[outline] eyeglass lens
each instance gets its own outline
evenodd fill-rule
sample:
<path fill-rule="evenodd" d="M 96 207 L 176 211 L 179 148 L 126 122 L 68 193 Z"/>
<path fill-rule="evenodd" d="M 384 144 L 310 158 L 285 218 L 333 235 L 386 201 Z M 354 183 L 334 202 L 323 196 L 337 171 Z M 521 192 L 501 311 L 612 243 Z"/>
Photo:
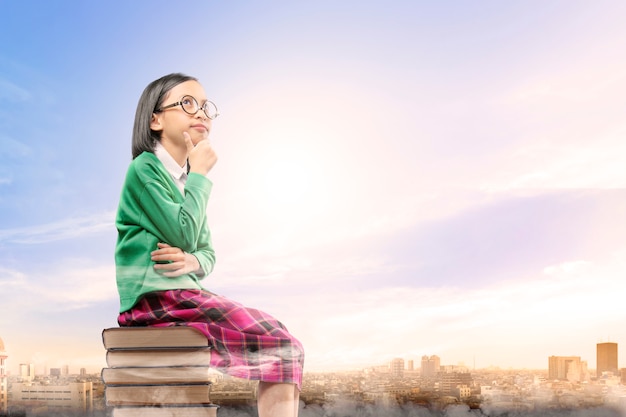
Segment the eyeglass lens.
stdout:
<path fill-rule="evenodd" d="M 181 106 L 184 111 L 189 114 L 194 115 L 196 114 L 198 110 L 202 109 L 207 117 L 210 119 L 214 119 L 218 115 L 218 111 L 214 103 L 210 101 L 205 102 L 201 108 L 197 101 L 194 97 L 190 96 L 184 96 L 181 100 Z"/>

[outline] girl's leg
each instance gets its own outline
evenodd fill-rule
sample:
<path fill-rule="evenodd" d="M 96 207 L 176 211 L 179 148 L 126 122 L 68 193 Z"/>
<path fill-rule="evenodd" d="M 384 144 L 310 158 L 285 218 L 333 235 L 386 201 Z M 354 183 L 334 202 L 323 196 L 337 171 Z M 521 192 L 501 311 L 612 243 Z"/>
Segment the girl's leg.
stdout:
<path fill-rule="evenodd" d="M 287 383 L 274 383 L 259 381 L 257 400 L 259 417 L 297 417 L 299 404 L 299 391 L 295 384 Z"/>

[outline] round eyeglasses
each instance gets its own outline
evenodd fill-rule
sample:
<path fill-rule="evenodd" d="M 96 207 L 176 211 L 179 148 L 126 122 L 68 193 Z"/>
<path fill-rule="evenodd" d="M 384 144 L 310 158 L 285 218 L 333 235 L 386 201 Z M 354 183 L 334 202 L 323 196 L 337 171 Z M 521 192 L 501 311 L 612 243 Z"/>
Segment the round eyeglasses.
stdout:
<path fill-rule="evenodd" d="M 195 115 L 199 110 L 203 110 L 203 111 L 208 118 L 212 120 L 219 116 L 219 112 L 215 104 L 210 101 L 206 101 L 201 107 L 193 96 L 187 95 L 181 98 L 180 101 L 164 106 L 154 111 L 160 112 L 166 109 L 174 107 L 180 105 L 184 112 L 191 115 Z"/>

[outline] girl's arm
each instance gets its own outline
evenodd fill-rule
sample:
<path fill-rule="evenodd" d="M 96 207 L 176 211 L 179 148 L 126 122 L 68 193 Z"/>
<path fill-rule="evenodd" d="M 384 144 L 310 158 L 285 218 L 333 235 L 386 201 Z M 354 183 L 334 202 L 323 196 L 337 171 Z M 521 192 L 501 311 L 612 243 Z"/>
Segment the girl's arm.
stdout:
<path fill-rule="evenodd" d="M 151 260 L 156 263 L 153 268 L 167 277 L 177 277 L 189 273 L 193 273 L 200 279 L 206 277 L 213 269 L 215 261 L 215 254 L 211 243 L 210 232 L 206 226 L 201 236 L 201 241 L 206 243 L 199 246 L 197 251 L 190 253 L 184 251 L 178 247 L 174 247 L 165 243 L 157 243 L 158 249 L 151 253 Z"/>
<path fill-rule="evenodd" d="M 198 259 L 192 254 L 185 252 L 181 249 L 176 247 L 173 247 L 165 243 L 158 243 L 158 249 L 152 252 L 151 253 L 151 260 L 155 262 L 154 269 L 158 271 L 167 277 L 176 277 L 190 273 L 201 273 L 201 275 L 205 275 L 200 266 Z"/>

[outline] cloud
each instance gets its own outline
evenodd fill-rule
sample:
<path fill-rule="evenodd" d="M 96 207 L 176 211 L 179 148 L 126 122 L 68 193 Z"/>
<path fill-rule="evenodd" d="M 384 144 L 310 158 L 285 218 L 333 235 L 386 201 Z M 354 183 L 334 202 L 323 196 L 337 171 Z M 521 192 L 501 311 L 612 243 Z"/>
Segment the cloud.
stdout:
<path fill-rule="evenodd" d="M 3 289 L 3 307 L 8 311 L 19 311 L 24 305 L 29 304 L 29 312 L 45 314 L 51 312 L 76 310 L 99 302 L 117 298 L 114 276 L 116 271 L 113 265 L 95 265 L 87 259 L 66 258 L 59 260 L 56 264 L 48 266 L 45 275 L 38 273 L 28 273 L 12 269 L 0 268 L 0 284 Z M 38 301 L 32 304 L 33 299 Z"/>
<path fill-rule="evenodd" d="M 361 290 L 355 286 L 352 291 L 337 291 L 330 286 L 308 287 L 305 293 L 290 295 L 286 301 L 279 295 L 265 292 L 254 301 L 271 306 L 273 314 L 286 320 L 286 324 L 295 335 L 301 337 L 307 352 L 307 367 L 312 370 L 356 368 L 373 365 L 372 357 L 384 363 L 395 357 L 420 357 L 425 354 L 438 354 L 447 365 L 462 361 L 471 362 L 472 355 L 479 355 L 483 365 L 498 364 L 516 367 L 531 367 L 544 368 L 548 355 L 575 354 L 592 361 L 595 339 L 579 341 L 589 350 L 570 352 L 572 339 L 591 332 L 600 337 L 626 319 L 626 312 L 615 310 L 614 305 L 620 305 L 626 284 L 621 278 L 626 267 L 626 255 L 622 252 L 617 252 L 605 259 L 592 262 L 584 260 L 565 261 L 507 281 L 472 290 L 455 287 L 414 288 L 410 287 L 390 287 Z M 527 355 L 519 355 L 520 350 L 527 350 Z M 301 281 L 294 276 L 294 285 Z"/>
<path fill-rule="evenodd" d="M 22 102 L 27 101 L 31 99 L 32 95 L 29 91 L 6 79 L 0 78 L 0 102 L 5 100 L 11 102 Z"/>
<path fill-rule="evenodd" d="M 593 266 L 591 262 L 585 261 L 569 261 L 571 262 L 566 262 L 556 265 L 549 266 L 545 268 L 543 272 L 548 275 L 564 275 L 577 274 Z"/>
<path fill-rule="evenodd" d="M 15 270 L 7 269 L 9 268 L 0 267 L 0 283 L 3 289 L 7 291 L 16 290 L 20 290 L 25 289 L 26 285 L 26 275 L 22 272 Z"/>
<path fill-rule="evenodd" d="M 9 137 L 5 135 L 0 135 L 0 158 L 7 159 L 14 159 L 24 157 L 32 154 L 32 148 L 23 142 L 17 140 L 13 138 Z"/>
<path fill-rule="evenodd" d="M 46 243 L 70 239 L 75 239 L 84 236 L 112 230 L 114 227 L 114 212 L 108 211 L 81 218 L 69 218 L 48 224 L 17 228 L 0 230 L 0 244 L 14 243 L 27 244 L 35 244 Z"/>
<path fill-rule="evenodd" d="M 496 178 L 490 178 L 482 182 L 479 189 L 491 192 L 504 192 L 513 190 L 536 189 L 557 189 L 594 188 L 599 189 L 622 188 L 626 186 L 626 175 L 622 168 L 626 162 L 626 144 L 622 141 L 626 132 L 626 124 L 608 133 L 598 132 L 598 134 L 587 138 L 587 143 L 582 144 L 570 143 L 555 143 L 547 139 L 542 144 L 526 145 L 507 155 L 502 155 L 502 164 L 498 164 L 496 171 L 502 173 Z"/>

